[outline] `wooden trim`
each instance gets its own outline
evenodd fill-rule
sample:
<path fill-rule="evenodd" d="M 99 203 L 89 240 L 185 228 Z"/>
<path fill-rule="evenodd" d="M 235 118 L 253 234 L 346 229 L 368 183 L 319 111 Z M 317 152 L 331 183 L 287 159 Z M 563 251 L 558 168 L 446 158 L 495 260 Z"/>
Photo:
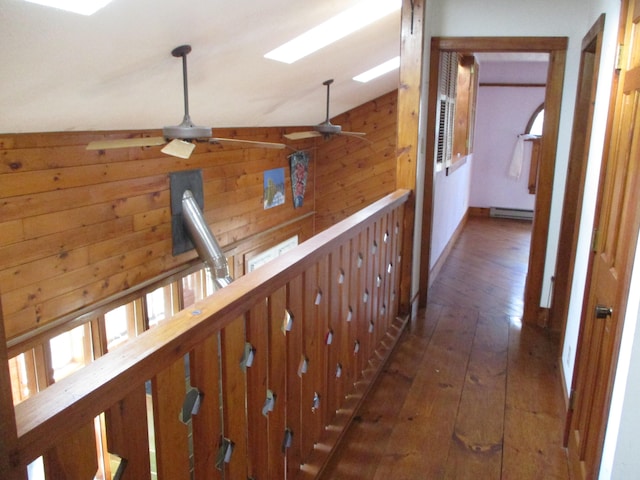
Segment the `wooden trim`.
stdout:
<path fill-rule="evenodd" d="M 593 111 L 599 71 L 601 48 L 605 17 L 601 15 L 584 38 L 582 42 L 582 50 L 570 151 L 566 178 L 555 274 L 555 287 L 550 309 L 550 328 L 563 332 L 563 341 L 569 306 L 581 215 L 593 117 Z"/>
<path fill-rule="evenodd" d="M 467 222 L 469 214 L 469 210 L 466 211 L 458 226 L 452 235 L 449 241 L 443 250 L 443 251 L 434 265 L 430 272 L 429 279 L 429 288 L 432 285 L 454 247 L 460 236 Z"/>
<path fill-rule="evenodd" d="M 396 187 L 416 191 L 419 142 L 419 129 L 421 97 L 424 27 L 425 9 L 424 0 L 403 0 L 402 6 L 400 54 L 401 58 L 400 75 L 400 85 L 397 104 L 397 139 L 396 144 L 397 152 Z M 414 193 L 409 199 L 405 209 L 403 233 L 403 254 L 401 269 L 399 311 L 405 313 L 411 311 L 412 306 L 411 299 L 412 277 L 413 265 L 414 229 L 416 202 Z M 428 245 L 423 242 L 422 246 Z"/>
<path fill-rule="evenodd" d="M 490 215 L 490 208 L 486 207 L 468 207 L 468 208 L 467 212 L 468 216 L 481 217 L 489 217 Z"/>
<path fill-rule="evenodd" d="M 446 167 L 446 176 L 450 175 L 467 163 L 467 162 L 469 155 L 465 155 L 465 156 L 461 158 L 461 159 L 454 162 L 448 167 Z"/>
<path fill-rule="evenodd" d="M 531 252 L 525 291 L 525 313 L 522 320 L 529 323 L 537 323 L 539 313 L 548 235 L 551 200 L 557 144 L 562 93 L 568 41 L 568 37 L 432 37 L 431 42 L 431 52 L 429 106 L 427 121 L 427 145 L 433 145 L 435 130 L 435 106 L 438 63 L 433 58 L 438 51 L 479 52 L 546 52 L 550 55 L 545 98 L 546 109 L 541 160 L 543 164 L 540 173 L 531 244 L 537 246 Z M 431 238 L 433 200 L 431 195 L 434 178 L 433 151 L 427 147 L 425 158 L 426 166 L 423 181 L 426 188 L 422 227 L 422 245 L 429 245 Z M 429 257 L 428 252 L 421 253 L 421 285 L 428 285 Z M 426 304 L 427 289 L 421 290 L 420 305 Z"/>
<path fill-rule="evenodd" d="M 547 83 L 511 83 L 489 82 L 479 83 L 479 87 L 502 87 L 535 88 L 545 88 Z"/>
<path fill-rule="evenodd" d="M 566 61 L 566 50 L 550 51 L 547 87 L 545 95 L 545 120 L 543 128 L 543 136 L 538 177 L 531 245 L 537 246 L 530 251 L 527 279 L 525 285 L 525 293 L 523 322 L 547 326 L 541 323 L 540 306 L 548 237 L 552 194 L 556 162 L 556 154 L 558 138 L 565 65 Z"/>
<path fill-rule="evenodd" d="M 433 37 L 432 44 L 441 51 L 480 52 L 548 52 L 558 50 L 566 50 L 568 46 L 568 37 Z"/>

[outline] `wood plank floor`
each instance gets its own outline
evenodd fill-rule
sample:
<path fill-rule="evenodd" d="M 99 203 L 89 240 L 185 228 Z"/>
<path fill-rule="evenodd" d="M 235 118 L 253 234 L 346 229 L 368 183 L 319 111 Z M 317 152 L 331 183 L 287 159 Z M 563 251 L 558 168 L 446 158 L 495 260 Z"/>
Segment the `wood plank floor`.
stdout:
<path fill-rule="evenodd" d="M 544 330 L 520 324 L 524 284 L 527 266 L 531 225 L 525 222 L 471 217 L 429 293 L 429 303 L 409 332 L 404 335 L 383 372 L 323 474 L 322 479 L 378 479 L 382 480 L 419 479 L 569 479 L 566 454 L 562 446 L 564 403 L 557 364 L 558 341 Z"/>

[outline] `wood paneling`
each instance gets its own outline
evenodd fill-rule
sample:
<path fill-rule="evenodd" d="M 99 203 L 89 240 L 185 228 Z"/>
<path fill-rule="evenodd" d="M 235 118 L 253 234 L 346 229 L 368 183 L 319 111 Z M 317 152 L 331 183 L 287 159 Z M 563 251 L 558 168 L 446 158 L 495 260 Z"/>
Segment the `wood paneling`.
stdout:
<path fill-rule="evenodd" d="M 6 332 L 8 340 L 159 276 L 196 258 L 194 251 L 173 258 L 171 254 L 170 196 L 168 174 L 178 170 L 201 169 L 204 182 L 204 215 L 218 241 L 227 253 L 236 276 L 244 274 L 245 253 L 261 251 L 294 235 L 303 241 L 394 190 L 396 186 L 396 157 L 397 95 L 394 91 L 332 119 L 346 130 L 367 132 L 367 141 L 346 137 L 296 143 L 295 147 L 309 151 L 311 156 L 304 206 L 295 210 L 291 203 L 264 211 L 262 204 L 262 173 L 268 169 L 285 168 L 287 200 L 291 198 L 287 150 L 242 149 L 199 143 L 191 158 L 184 160 L 162 155 L 157 148 L 137 148 L 88 152 L 84 147 L 90 140 L 155 135 L 156 131 L 49 133 L 0 135 L 0 227 L 3 233 L 0 243 L 0 291 L 3 295 Z M 283 141 L 279 127 L 217 130 L 219 136 L 252 138 L 268 141 Z"/>
<path fill-rule="evenodd" d="M 395 156 L 397 114 L 397 92 L 393 91 L 361 106 L 357 109 L 333 118 L 331 123 L 340 124 L 345 131 L 358 131 L 367 133 L 366 140 L 347 137 L 335 137 L 328 141 L 317 140 L 316 189 L 316 230 L 320 231 L 356 212 L 364 206 L 395 190 L 396 186 Z"/>
<path fill-rule="evenodd" d="M 172 257 L 170 201 L 168 174 L 179 170 L 201 169 L 204 181 L 205 216 L 222 247 L 234 243 L 234 253 L 242 260 L 235 267 L 236 276 L 244 272 L 242 256 L 245 251 L 267 248 L 293 235 L 304 241 L 313 234 L 313 218 L 303 216 L 314 211 L 315 163 L 311 162 L 304 206 L 295 210 L 292 205 L 287 150 L 244 149 L 199 143 L 191 158 L 186 160 L 165 156 L 156 148 L 137 148 L 87 152 L 85 145 L 93 139 L 153 135 L 155 131 L 136 132 L 98 132 L 21 134 L 0 136 L 0 227 L 3 233 L 0 243 L 0 291 L 3 295 L 6 336 L 10 339 L 133 287 L 189 262 L 196 257 L 194 251 Z M 285 168 L 287 203 L 265 211 L 262 204 L 264 170 Z M 217 131 L 220 136 L 250 138 L 271 141 L 282 141 L 279 128 L 241 129 L 228 129 Z M 304 218 L 283 232 L 277 231 L 277 226 L 297 218 Z M 275 228 L 268 237 L 257 239 L 255 234 Z M 353 114 L 365 122 L 367 110 Z"/>

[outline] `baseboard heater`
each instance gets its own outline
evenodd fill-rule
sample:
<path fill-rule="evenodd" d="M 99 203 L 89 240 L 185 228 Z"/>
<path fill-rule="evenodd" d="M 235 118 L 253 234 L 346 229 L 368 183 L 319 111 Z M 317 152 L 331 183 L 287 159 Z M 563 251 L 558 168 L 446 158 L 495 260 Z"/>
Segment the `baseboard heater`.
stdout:
<path fill-rule="evenodd" d="M 491 207 L 489 213 L 489 217 L 500 218 L 516 219 L 525 220 L 533 220 L 533 210 L 519 209 L 507 208 L 495 207 Z"/>

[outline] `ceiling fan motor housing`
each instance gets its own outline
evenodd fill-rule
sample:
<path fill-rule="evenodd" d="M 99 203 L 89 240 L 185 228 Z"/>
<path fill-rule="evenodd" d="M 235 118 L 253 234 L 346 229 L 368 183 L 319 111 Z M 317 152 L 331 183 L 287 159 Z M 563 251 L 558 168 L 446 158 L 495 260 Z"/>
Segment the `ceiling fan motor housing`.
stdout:
<path fill-rule="evenodd" d="M 212 135 L 212 130 L 210 127 L 196 126 L 188 122 L 183 121 L 180 125 L 174 126 L 167 126 L 163 128 L 163 136 L 170 139 L 177 138 L 187 140 L 206 138 L 210 138 Z"/>
<path fill-rule="evenodd" d="M 328 122 L 323 122 L 323 123 L 316 125 L 314 129 L 325 136 L 329 136 L 341 133 L 342 129 L 340 125 L 335 125 Z"/>

